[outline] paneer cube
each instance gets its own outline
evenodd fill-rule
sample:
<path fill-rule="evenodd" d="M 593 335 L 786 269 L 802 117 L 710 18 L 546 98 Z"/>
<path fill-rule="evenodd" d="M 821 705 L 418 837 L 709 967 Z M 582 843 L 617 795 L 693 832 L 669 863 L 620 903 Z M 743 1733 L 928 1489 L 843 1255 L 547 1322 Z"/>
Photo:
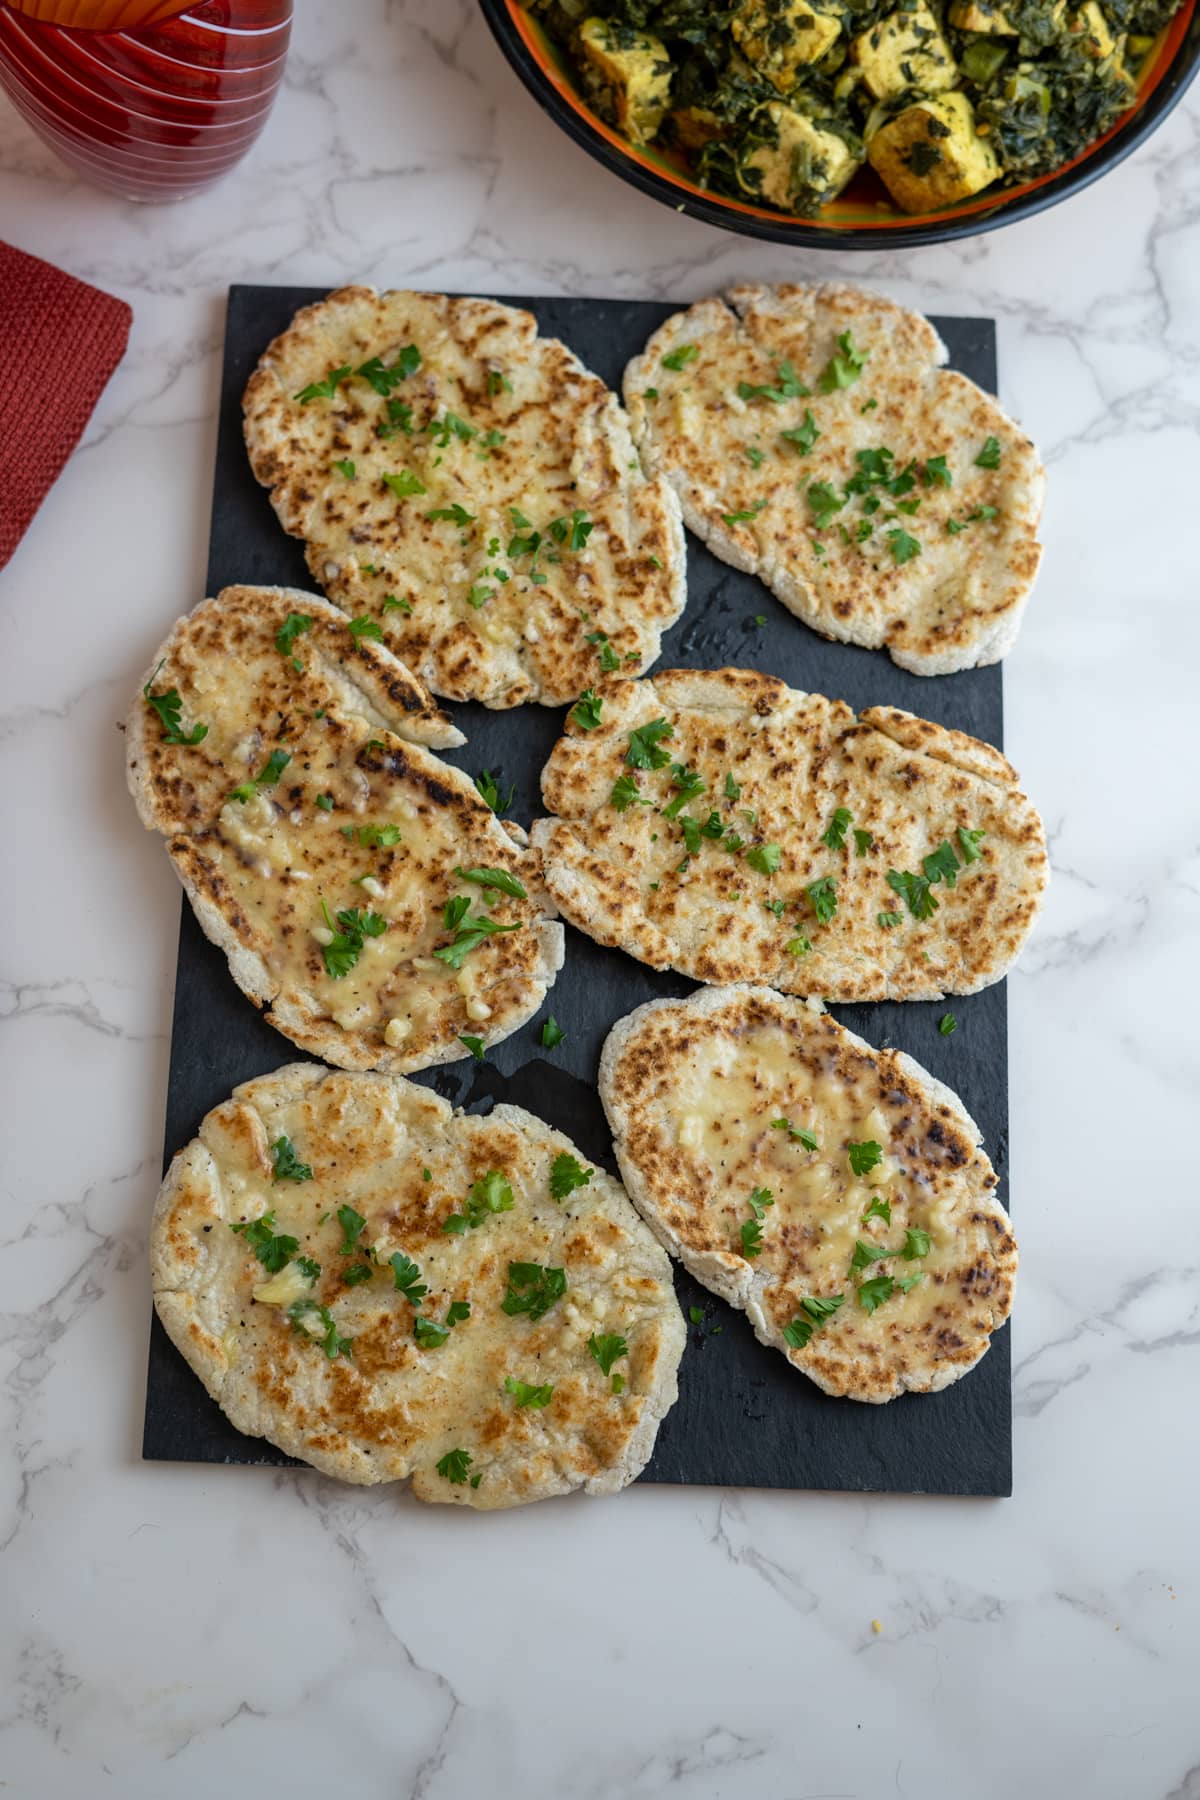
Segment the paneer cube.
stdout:
<path fill-rule="evenodd" d="M 949 7 L 949 17 L 951 24 L 960 30 L 984 34 L 1018 36 L 1017 29 L 1010 21 L 1002 7 L 992 4 L 990 0 L 957 0 Z"/>
<path fill-rule="evenodd" d="M 1117 44 L 1097 0 L 1087 0 L 1085 4 L 1068 18 L 1067 27 L 1074 42 L 1085 50 L 1086 54 L 1096 61 L 1101 61 L 1112 55 Z"/>
<path fill-rule="evenodd" d="M 653 140 L 668 109 L 673 68 L 663 42 L 650 34 L 610 20 L 589 17 L 581 26 L 577 37 L 582 57 L 583 85 L 599 112 L 635 144 Z"/>
<path fill-rule="evenodd" d="M 923 0 L 910 10 L 899 9 L 851 40 L 850 57 L 860 68 L 865 85 L 876 99 L 890 99 L 911 90 L 929 94 L 952 88 L 958 77 L 957 67 L 937 18 Z"/>
<path fill-rule="evenodd" d="M 1002 170 L 986 138 L 977 135 L 973 110 L 967 95 L 958 91 L 914 103 L 873 133 L 867 144 L 867 157 L 902 210 L 909 213 L 932 212 L 978 193 L 997 179 Z"/>
<path fill-rule="evenodd" d="M 807 0 L 746 0 L 731 22 L 732 34 L 749 63 L 783 95 L 792 92 L 804 68 L 819 61 L 836 42 L 841 28 L 839 19 L 812 7 Z"/>
<path fill-rule="evenodd" d="M 775 131 L 775 143 L 761 145 L 742 160 L 743 171 L 759 171 L 762 178 L 757 190 L 763 199 L 782 209 L 805 214 L 838 195 L 859 166 L 861 159 L 843 137 L 817 123 L 810 117 L 774 101 L 764 108 Z M 754 122 L 761 125 L 760 114 L 754 114 Z"/>

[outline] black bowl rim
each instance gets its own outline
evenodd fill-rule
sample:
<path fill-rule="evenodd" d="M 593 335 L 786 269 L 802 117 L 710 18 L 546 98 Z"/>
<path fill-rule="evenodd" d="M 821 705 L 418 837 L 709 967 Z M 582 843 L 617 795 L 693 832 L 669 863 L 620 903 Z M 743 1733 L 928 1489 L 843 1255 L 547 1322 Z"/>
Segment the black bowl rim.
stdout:
<path fill-rule="evenodd" d="M 1109 141 L 1076 167 L 1015 200 L 998 199 L 993 209 L 933 223 L 877 230 L 849 227 L 831 229 L 799 222 L 775 223 L 729 209 L 719 201 L 686 193 L 664 177 L 625 156 L 596 131 L 549 84 L 511 19 L 506 0 L 479 0 L 484 17 L 511 66 L 541 107 L 571 138 L 611 172 L 673 210 L 734 233 L 801 248 L 875 251 L 926 247 L 991 232 L 1041 212 L 1089 186 L 1132 154 L 1168 117 L 1200 70 L 1200 4 L 1196 9 L 1171 64 L 1147 100 Z"/>

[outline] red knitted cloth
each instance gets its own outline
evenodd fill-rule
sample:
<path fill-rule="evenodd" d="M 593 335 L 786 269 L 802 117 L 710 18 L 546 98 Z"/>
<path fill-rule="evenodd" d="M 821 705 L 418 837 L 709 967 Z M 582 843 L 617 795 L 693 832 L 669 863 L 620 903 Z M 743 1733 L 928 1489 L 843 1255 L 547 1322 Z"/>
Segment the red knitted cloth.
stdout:
<path fill-rule="evenodd" d="M 131 307 L 0 240 L 0 570 L 4 567 L 77 443 L 106 384 L 124 352 L 132 320 Z"/>

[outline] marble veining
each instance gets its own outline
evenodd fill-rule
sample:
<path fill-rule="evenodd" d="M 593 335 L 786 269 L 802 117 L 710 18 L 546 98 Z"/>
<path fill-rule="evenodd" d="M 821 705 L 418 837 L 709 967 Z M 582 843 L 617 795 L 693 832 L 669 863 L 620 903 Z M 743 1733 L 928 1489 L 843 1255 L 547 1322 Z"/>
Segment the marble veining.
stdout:
<path fill-rule="evenodd" d="M 132 345 L 71 462 L 0 583 L 0 780 L 7 851 L 0 1012 L 6 1115 L 0 1201 L 0 1789 L 18 1796 L 202 1799 L 264 1781 L 288 1794 L 601 1800 L 672 1794 L 692 1800 L 961 1800 L 962 1795 L 1200 1800 L 1196 1395 L 1200 1309 L 1191 1154 L 1200 1072 L 1194 1016 L 1200 955 L 1200 805 L 1193 777 L 1200 622 L 1192 519 L 1200 464 L 1200 103 L 1194 98 L 1129 163 L 1062 209 L 976 241 L 921 253 L 791 254 L 699 226 L 616 184 L 542 118 L 497 53 L 472 0 L 346 0 L 299 8 L 288 78 L 270 127 L 241 169 L 212 194 L 170 209 L 129 207 L 90 190 L 0 109 L 0 232 L 132 302 Z M 224 292 L 230 280 L 433 284 L 470 290 L 693 298 L 740 277 L 861 280 L 927 311 L 991 314 L 999 321 L 1003 398 L 1043 446 L 1051 473 L 1044 572 L 1006 676 L 1008 750 L 1048 820 L 1055 877 L 1045 918 L 1011 982 L 1013 1199 L 1024 1259 L 1014 1322 L 1015 1496 L 1006 1502 L 639 1488 L 618 1499 L 475 1519 L 291 1471 L 143 1466 L 138 1458 L 147 1322 L 146 1226 L 158 1176 L 178 901 L 174 878 L 127 803 L 117 723 L 154 645 L 203 584 Z"/>

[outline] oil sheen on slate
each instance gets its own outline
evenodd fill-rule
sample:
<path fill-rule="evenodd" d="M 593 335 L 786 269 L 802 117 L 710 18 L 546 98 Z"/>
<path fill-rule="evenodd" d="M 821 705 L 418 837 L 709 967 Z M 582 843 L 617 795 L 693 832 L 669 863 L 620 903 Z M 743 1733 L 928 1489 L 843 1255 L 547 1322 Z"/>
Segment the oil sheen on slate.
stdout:
<path fill-rule="evenodd" d="M 758 1487 L 992 1495 L 1011 1492 L 1010 1348 L 1005 1328 L 976 1370 L 939 1395 L 905 1396 L 881 1408 L 831 1399 L 755 1340 L 746 1320 L 677 1269 L 676 1286 L 685 1314 L 698 1308 L 680 1370 L 680 1398 L 664 1423 L 643 1481 Z M 826 642 L 791 616 L 754 578 L 726 567 L 689 536 L 689 603 L 666 638 L 659 668 L 747 666 L 765 669 L 798 688 L 843 698 L 854 706 L 893 704 L 1002 745 L 1002 680 L 998 667 L 924 680 L 897 668 L 885 654 Z M 616 1172 L 595 1079 L 600 1047 L 611 1023 L 647 999 L 690 992 L 692 982 L 652 970 L 567 928 L 566 964 L 540 1017 L 490 1052 L 486 1066 L 465 1061 L 417 1077 L 457 1104 L 483 1109 L 500 1098 L 525 1106 L 574 1138 L 587 1157 Z M 299 542 L 284 535 L 248 465 L 241 432 L 241 393 L 259 355 L 300 306 L 322 297 L 322 290 L 237 285 L 229 301 L 207 593 L 234 582 L 312 587 Z M 187 904 L 183 903 L 165 1137 L 168 1160 L 235 1085 L 300 1055 L 233 985 L 222 955 L 204 939 Z M 946 1039 L 936 1029 L 944 1004 L 878 1004 L 836 1008 L 837 1018 L 872 1043 L 904 1049 L 957 1091 L 980 1126 L 1005 1197 L 1008 1155 L 1006 1000 L 1004 983 L 953 1003 L 960 1029 Z M 286 1465 L 282 1452 L 236 1432 L 153 1321 L 143 1450 L 149 1459 Z M 452 709 L 469 742 L 448 758 L 474 775 L 487 768 L 516 790 L 510 816 L 526 823 L 539 813 L 539 772 L 562 727 L 563 712 L 532 706 L 500 713 L 465 704 Z M 675 306 L 660 303 L 535 298 L 518 300 L 617 390 L 628 359 Z M 995 331 L 990 320 L 935 319 L 956 368 L 995 391 Z M 567 1035 L 552 1055 L 540 1048 L 540 1020 L 551 1010 Z M 202 596 L 180 596 L 180 611 Z"/>

